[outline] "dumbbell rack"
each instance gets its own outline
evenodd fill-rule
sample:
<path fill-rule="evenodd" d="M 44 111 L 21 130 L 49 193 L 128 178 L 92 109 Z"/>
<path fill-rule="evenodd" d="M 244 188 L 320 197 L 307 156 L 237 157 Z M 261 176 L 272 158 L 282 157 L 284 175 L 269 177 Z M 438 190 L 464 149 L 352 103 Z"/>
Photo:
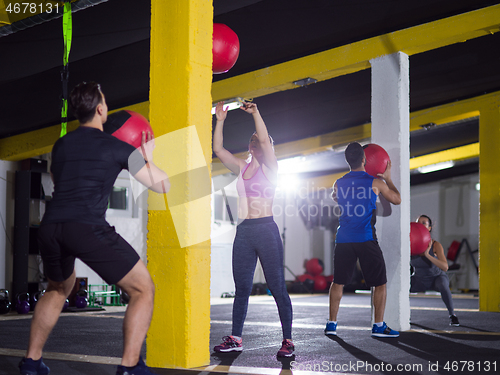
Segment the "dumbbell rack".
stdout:
<path fill-rule="evenodd" d="M 88 307 L 115 306 L 124 306 L 121 300 L 121 295 L 116 286 L 115 285 L 101 284 L 92 284 L 88 286 Z"/>

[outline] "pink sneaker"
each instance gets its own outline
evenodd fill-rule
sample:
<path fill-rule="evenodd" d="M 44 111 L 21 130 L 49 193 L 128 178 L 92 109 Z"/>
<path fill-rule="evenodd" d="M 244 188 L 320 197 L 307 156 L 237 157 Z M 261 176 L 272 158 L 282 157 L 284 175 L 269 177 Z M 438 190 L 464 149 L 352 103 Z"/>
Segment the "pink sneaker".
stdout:
<path fill-rule="evenodd" d="M 214 351 L 217 352 L 225 352 L 238 351 L 242 351 L 242 339 L 238 340 L 236 339 L 232 336 L 225 336 L 223 337 L 223 341 L 221 344 L 214 347 Z"/>
<path fill-rule="evenodd" d="M 283 340 L 281 349 L 278 351 L 277 356 L 280 357 L 291 357 L 293 354 L 295 349 L 293 344 L 291 340 L 286 339 L 284 340 Z"/>

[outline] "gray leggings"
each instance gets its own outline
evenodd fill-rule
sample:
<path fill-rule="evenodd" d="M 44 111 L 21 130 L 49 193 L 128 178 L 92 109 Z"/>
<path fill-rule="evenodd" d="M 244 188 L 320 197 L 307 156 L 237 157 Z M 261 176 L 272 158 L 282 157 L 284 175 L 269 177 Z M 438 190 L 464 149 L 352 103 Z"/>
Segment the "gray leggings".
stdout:
<path fill-rule="evenodd" d="M 267 285 L 276 302 L 282 326 L 283 338 L 291 340 L 292 312 L 292 305 L 286 287 L 284 276 L 283 253 L 283 247 L 278 228 L 272 216 L 261 218 L 244 220 L 237 228 L 236 236 L 234 241 L 232 262 L 233 274 L 236 290 L 235 299 L 233 305 L 233 312 L 232 335 L 241 337 L 248 306 L 248 300 L 252 290 L 255 267 L 259 257 L 263 269 Z"/>
<path fill-rule="evenodd" d="M 417 276 L 417 274 L 411 277 L 411 285 L 410 292 L 423 292 L 427 290 L 432 290 L 440 292 L 441 297 L 447 308 L 450 315 L 454 315 L 454 310 L 452 297 L 449 285 L 450 285 L 449 279 L 446 273 L 442 272 L 439 276 Z"/>

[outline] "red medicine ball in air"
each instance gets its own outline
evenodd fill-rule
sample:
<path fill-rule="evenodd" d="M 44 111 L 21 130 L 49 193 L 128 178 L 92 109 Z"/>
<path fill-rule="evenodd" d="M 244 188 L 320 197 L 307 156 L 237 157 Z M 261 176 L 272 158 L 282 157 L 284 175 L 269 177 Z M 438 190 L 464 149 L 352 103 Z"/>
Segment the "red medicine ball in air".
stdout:
<path fill-rule="evenodd" d="M 146 137 L 148 130 L 153 135 L 154 135 L 153 131 L 147 119 L 140 114 L 129 110 L 122 110 L 108 115 L 107 122 L 102 126 L 105 133 L 110 134 L 123 141 L 137 148 L 141 147 L 142 131 L 146 132 Z"/>
<path fill-rule="evenodd" d="M 429 230 L 423 224 L 416 222 L 411 222 L 410 235 L 410 241 L 411 255 L 419 255 L 426 251 L 429 245 L 431 240 L 431 236 Z"/>
<path fill-rule="evenodd" d="M 237 34 L 225 24 L 217 23 L 213 23 L 213 46 L 212 50 L 213 54 L 213 60 L 212 69 L 214 74 L 224 73 L 230 70 L 234 65 L 238 59 L 240 47 Z"/>
<path fill-rule="evenodd" d="M 379 174 L 383 174 L 387 167 L 387 165 L 390 160 L 389 156 L 385 149 L 378 145 L 373 143 L 371 143 L 364 146 L 364 150 L 366 159 L 365 171 L 369 174 L 375 177 Z"/>

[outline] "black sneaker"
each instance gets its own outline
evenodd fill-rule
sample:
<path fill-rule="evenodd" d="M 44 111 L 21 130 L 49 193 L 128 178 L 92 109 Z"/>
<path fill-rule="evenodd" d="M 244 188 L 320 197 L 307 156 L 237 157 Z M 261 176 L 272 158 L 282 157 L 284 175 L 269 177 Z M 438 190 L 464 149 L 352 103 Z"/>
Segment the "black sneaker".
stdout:
<path fill-rule="evenodd" d="M 450 326 L 458 326 L 456 327 L 460 326 L 459 321 L 456 315 L 450 315 L 450 322 Z"/>
<path fill-rule="evenodd" d="M 155 373 L 151 372 L 149 368 L 147 367 L 142 358 L 141 356 L 137 365 L 133 367 L 127 367 L 119 365 L 117 369 L 116 375 L 155 375 Z"/>
<path fill-rule="evenodd" d="M 47 375 L 50 373 L 50 369 L 44 364 L 42 358 L 36 361 L 35 361 L 30 358 L 23 358 L 18 365 L 20 370 L 20 375 Z"/>

